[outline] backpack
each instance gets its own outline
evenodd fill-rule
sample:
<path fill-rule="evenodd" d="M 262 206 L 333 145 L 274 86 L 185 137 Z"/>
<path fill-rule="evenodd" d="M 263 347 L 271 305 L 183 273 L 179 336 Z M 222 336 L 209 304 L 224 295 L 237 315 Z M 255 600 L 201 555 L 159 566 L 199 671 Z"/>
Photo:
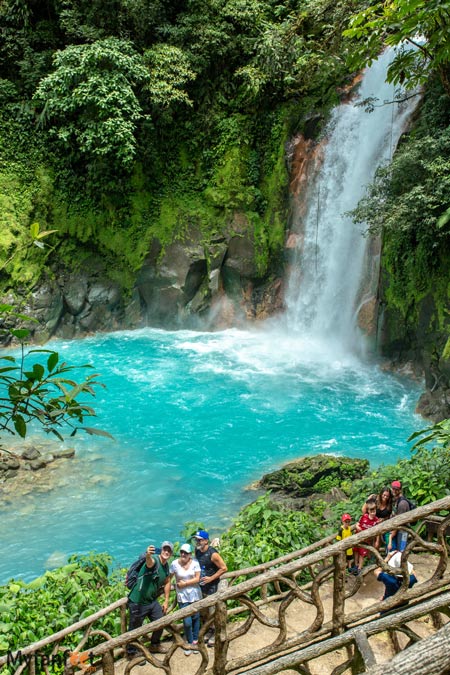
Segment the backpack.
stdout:
<path fill-rule="evenodd" d="M 413 500 L 409 499 L 403 495 L 402 495 L 399 500 L 399 501 L 404 500 L 408 503 L 409 507 L 409 510 L 412 510 L 417 508 L 417 505 Z"/>
<path fill-rule="evenodd" d="M 134 587 L 136 585 L 140 570 L 144 564 L 146 559 L 146 553 L 142 553 L 137 560 L 135 560 L 129 568 L 126 575 L 125 582 L 126 587 L 131 591 Z"/>

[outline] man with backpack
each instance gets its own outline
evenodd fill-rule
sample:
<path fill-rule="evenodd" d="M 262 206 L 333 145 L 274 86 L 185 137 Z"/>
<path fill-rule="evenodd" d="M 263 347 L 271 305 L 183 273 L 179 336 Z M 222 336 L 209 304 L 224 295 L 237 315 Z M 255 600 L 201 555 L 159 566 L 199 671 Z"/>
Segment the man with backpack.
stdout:
<path fill-rule="evenodd" d="M 411 510 L 412 504 L 403 494 L 402 489 L 402 483 L 396 479 L 391 484 L 393 495 L 393 508 L 392 515 L 398 515 L 409 512 Z M 405 530 L 397 530 L 390 531 L 387 549 L 389 551 L 402 551 L 406 549 L 408 534 Z"/>
<path fill-rule="evenodd" d="M 155 555 L 155 547 L 151 545 L 147 547 L 145 554 L 131 566 L 127 576 L 126 585 L 132 588 L 128 596 L 129 618 L 128 631 L 141 627 L 146 617 L 151 621 L 159 620 L 168 610 L 170 590 L 171 587 L 168 562 L 173 553 L 173 544 L 168 541 L 163 541 L 159 555 Z M 167 651 L 160 643 L 162 629 L 152 633 L 150 651 L 156 653 L 163 653 Z M 132 645 L 127 645 L 127 656 L 130 660 L 138 654 L 138 650 Z M 157 598 L 162 591 L 164 595 L 164 601 L 162 607 Z"/>

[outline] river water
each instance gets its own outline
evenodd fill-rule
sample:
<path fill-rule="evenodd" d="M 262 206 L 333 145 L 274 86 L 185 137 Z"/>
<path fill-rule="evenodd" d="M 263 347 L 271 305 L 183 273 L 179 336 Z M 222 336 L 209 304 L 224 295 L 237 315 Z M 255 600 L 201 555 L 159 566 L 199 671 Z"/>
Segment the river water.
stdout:
<path fill-rule="evenodd" d="M 80 434 L 64 445 L 76 447 L 76 458 L 66 461 L 60 485 L 47 494 L 31 494 L 0 510 L 2 553 L 0 560 L 0 584 L 11 577 L 31 579 L 53 565 L 61 564 L 70 552 L 109 551 L 120 564 L 127 565 L 148 543 L 168 538 L 177 539 L 186 521 L 199 521 L 216 535 L 254 494 L 245 488 L 263 474 L 298 456 L 323 452 L 370 458 L 373 465 L 391 462 L 408 455 L 407 435 L 424 424 L 413 413 L 419 387 L 350 356 L 326 351 L 326 346 L 267 329 L 258 331 L 231 330 L 218 333 L 168 332 L 149 329 L 100 335 L 77 341 L 51 343 L 68 363 L 93 363 L 108 389 L 100 390 L 95 403 L 98 418 L 94 425 L 113 434 L 115 441 Z"/>
<path fill-rule="evenodd" d="M 54 489 L 46 493 L 33 492 L 9 504 L 0 501 L 0 527 L 1 533 L 0 584 L 12 577 L 30 579 L 63 562 L 73 552 L 109 551 L 120 565 L 127 566 L 148 543 L 178 538 L 185 523 L 194 521 L 218 536 L 242 506 L 256 495 L 245 488 L 262 475 L 299 456 L 324 452 L 370 459 L 373 466 L 394 461 L 409 454 L 406 438 L 424 424 L 413 412 L 420 386 L 382 371 L 374 362 L 355 355 L 365 353 L 355 342 L 361 339 L 354 323 L 356 291 L 362 274 L 365 244 L 361 231 L 349 231 L 351 224 L 344 213 L 355 206 L 378 163 L 384 161 L 399 133 L 403 112 L 385 112 L 370 119 L 361 107 L 346 103 L 333 114 L 323 169 L 312 189 L 320 192 L 320 214 L 311 209 L 305 225 L 305 237 L 290 281 L 286 316 L 252 329 L 210 333 L 146 329 L 99 335 L 82 340 L 51 344 L 69 364 L 92 363 L 108 389 L 99 391 L 95 404 L 98 417 L 96 426 L 111 433 L 116 440 L 78 435 L 68 444 L 76 448 L 76 458 L 67 461 Z M 385 57 L 364 75 L 362 95 L 388 96 L 383 83 L 387 63 Z M 310 204 L 319 204 L 313 194 Z"/>

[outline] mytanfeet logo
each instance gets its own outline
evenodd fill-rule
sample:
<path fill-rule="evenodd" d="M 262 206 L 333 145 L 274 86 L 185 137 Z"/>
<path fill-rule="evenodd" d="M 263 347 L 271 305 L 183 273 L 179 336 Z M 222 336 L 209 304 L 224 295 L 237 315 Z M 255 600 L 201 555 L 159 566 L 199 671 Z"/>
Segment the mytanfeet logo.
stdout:
<path fill-rule="evenodd" d="M 7 656 L 7 666 L 19 667 L 24 666 L 28 668 L 32 668 L 36 674 L 41 672 L 45 673 L 49 666 L 54 666 L 64 668 L 68 659 L 70 665 L 83 671 L 83 673 L 89 673 L 95 670 L 94 663 L 94 656 L 92 652 L 86 651 L 82 652 L 66 650 L 62 652 L 49 656 L 38 651 L 28 654 L 24 654 L 20 650 L 15 653 L 8 651 Z"/>

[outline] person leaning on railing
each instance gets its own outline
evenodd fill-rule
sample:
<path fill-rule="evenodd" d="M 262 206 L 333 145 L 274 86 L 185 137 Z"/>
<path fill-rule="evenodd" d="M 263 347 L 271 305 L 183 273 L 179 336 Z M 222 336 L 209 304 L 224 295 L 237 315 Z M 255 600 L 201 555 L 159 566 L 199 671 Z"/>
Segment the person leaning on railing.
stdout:
<path fill-rule="evenodd" d="M 396 594 L 401 587 L 403 578 L 402 574 L 398 574 L 398 570 L 401 568 L 402 560 L 402 553 L 399 551 L 393 551 L 386 556 L 385 560 L 392 569 L 392 572 L 384 572 L 381 566 L 373 570 L 377 580 L 384 584 L 385 589 L 384 594 L 382 599 L 384 600 Z M 412 564 L 408 560 L 407 567 L 409 575 L 408 587 L 411 588 L 417 581 Z M 399 604 L 397 607 L 401 607 L 407 604 L 407 600 Z M 381 611 L 380 615 L 386 612 Z"/>
<path fill-rule="evenodd" d="M 217 591 L 220 577 L 227 571 L 227 566 L 216 549 L 209 544 L 209 533 L 203 530 L 198 530 L 192 537 L 196 543 L 196 548 L 195 552 L 196 558 L 200 565 L 201 573 L 200 585 L 203 598 L 207 597 Z M 212 625 L 205 636 L 205 640 L 208 646 L 212 647 L 215 643 L 215 629 Z M 214 611 L 212 607 L 208 611 L 209 615 Z"/>

